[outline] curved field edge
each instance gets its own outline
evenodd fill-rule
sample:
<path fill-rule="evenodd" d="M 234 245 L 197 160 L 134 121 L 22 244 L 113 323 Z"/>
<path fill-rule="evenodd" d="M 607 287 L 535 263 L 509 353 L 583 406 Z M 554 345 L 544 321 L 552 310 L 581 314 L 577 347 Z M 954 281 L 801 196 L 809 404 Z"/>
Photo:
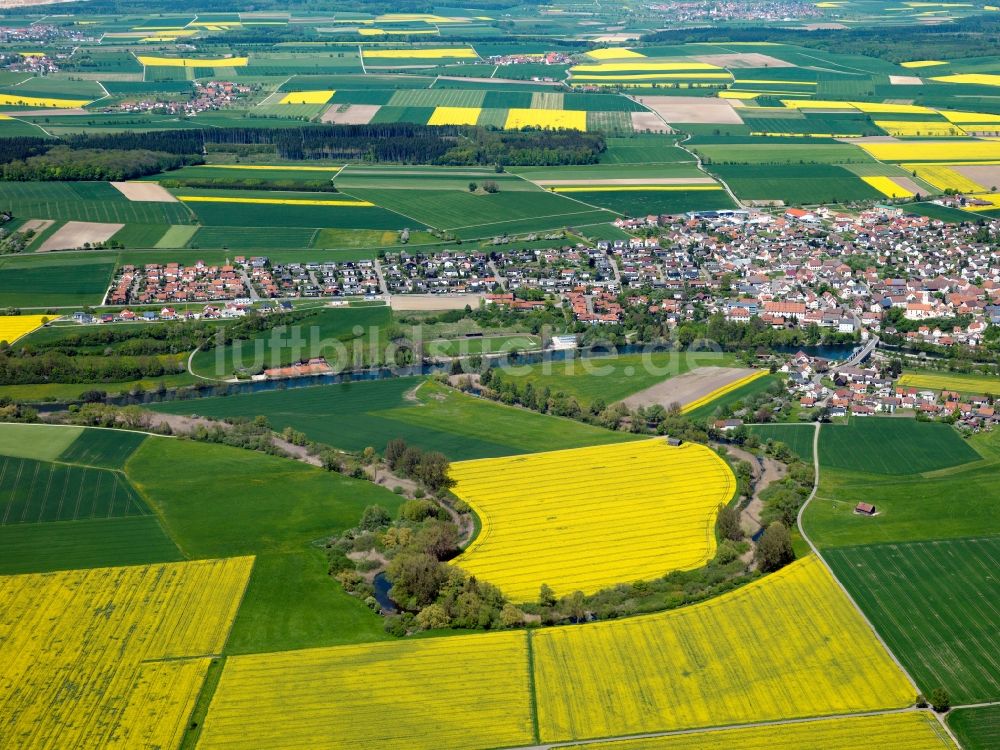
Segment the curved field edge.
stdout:
<path fill-rule="evenodd" d="M 382 748 L 471 748 L 555 742 L 900 709 L 912 704 L 915 692 L 817 557 L 808 557 L 734 592 L 681 610 L 626 619 L 524 632 L 505 632 L 229 657 L 204 726 L 201 747 L 235 747 L 246 726 L 268 727 L 257 747 L 323 746 L 343 749 L 374 741 Z M 537 705 L 538 738 L 532 737 L 531 704 Z"/>
<path fill-rule="evenodd" d="M 662 437 L 646 441 L 530 454 L 523 456 L 453 463 L 450 474 L 458 482 L 452 491 L 471 506 L 482 522 L 482 531 L 454 563 L 476 577 L 492 582 L 517 602 L 534 600 L 543 582 L 561 596 L 579 590 L 588 594 L 618 583 L 659 577 L 673 570 L 687 570 L 703 566 L 716 552 L 714 523 L 719 505 L 729 503 L 736 488 L 735 478 L 727 463 L 709 448 L 691 443 L 671 447 Z"/>

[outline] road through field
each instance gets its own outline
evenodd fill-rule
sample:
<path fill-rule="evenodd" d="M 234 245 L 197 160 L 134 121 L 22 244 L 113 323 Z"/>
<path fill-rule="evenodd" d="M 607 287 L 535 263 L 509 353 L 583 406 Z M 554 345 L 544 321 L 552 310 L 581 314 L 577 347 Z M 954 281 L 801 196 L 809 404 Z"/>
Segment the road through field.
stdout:
<path fill-rule="evenodd" d="M 914 679 L 887 644 L 870 620 L 841 581 L 837 577 L 817 546 L 809 537 L 804 528 L 803 519 L 806 509 L 818 492 L 820 477 L 819 445 L 822 423 L 816 422 L 813 443 L 814 483 L 810 493 L 799 510 L 796 521 L 799 532 L 812 551 L 827 569 L 835 582 L 865 622 L 899 669 L 907 678 L 913 687 L 915 696 L 920 693 Z M 933 712 L 943 728 L 955 743 L 957 747 L 962 747 L 948 725 L 944 716 Z"/>

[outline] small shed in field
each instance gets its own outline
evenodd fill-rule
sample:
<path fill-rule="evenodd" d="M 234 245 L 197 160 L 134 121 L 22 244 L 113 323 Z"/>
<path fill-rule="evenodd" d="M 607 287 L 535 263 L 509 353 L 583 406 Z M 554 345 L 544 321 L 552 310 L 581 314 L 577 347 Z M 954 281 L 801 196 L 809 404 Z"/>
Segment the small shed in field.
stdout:
<path fill-rule="evenodd" d="M 864 502 L 859 502 L 855 508 L 855 513 L 863 515 L 872 516 L 876 515 L 876 507 L 872 504 Z"/>

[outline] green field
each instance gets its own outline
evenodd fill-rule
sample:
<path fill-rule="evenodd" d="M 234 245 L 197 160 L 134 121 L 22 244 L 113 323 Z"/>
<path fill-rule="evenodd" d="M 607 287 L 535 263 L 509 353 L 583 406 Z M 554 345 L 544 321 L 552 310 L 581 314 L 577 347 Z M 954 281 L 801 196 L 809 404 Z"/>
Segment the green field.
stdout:
<path fill-rule="evenodd" d="M 122 468 L 128 458 L 143 442 L 147 437 L 144 433 L 95 428 L 86 430 L 59 455 L 59 461 L 71 464 L 118 469 Z"/>
<path fill-rule="evenodd" d="M 857 146 L 844 143 L 796 144 L 757 142 L 750 149 L 745 145 L 725 144 L 692 146 L 692 148 L 711 161 L 713 171 L 716 165 L 733 164 L 758 165 L 790 165 L 809 164 L 814 165 L 874 162 L 873 158 Z"/>
<path fill-rule="evenodd" d="M 49 306 L 61 306 L 99 303 L 110 282 L 115 263 L 89 261 L 81 257 L 51 257 L 7 256 L 0 260 L 0 306 L 40 307 Z"/>
<path fill-rule="evenodd" d="M 811 424 L 780 424 L 772 425 L 752 425 L 748 426 L 750 433 L 756 435 L 762 443 L 771 441 L 784 443 L 798 457 L 806 461 L 812 461 L 815 426 Z"/>
<path fill-rule="evenodd" d="M 828 551 L 828 559 L 834 571 L 927 696 L 935 687 L 947 688 L 953 704 L 995 701 L 1000 698 L 1000 580 L 996 576 L 997 561 L 1000 557 L 1000 537 L 987 537 L 935 542 L 849 547 Z"/>
<path fill-rule="evenodd" d="M 478 354 L 522 352 L 541 348 L 541 339 L 537 336 L 525 334 L 517 334 L 506 336 L 487 336 L 451 339 L 435 339 L 425 343 L 425 351 L 432 356 L 465 356 Z"/>
<path fill-rule="evenodd" d="M 987 534 L 1000 534 L 1000 517 L 995 510 L 1000 499 L 995 480 L 1000 461 L 1000 439 L 992 432 L 977 434 L 968 441 L 982 459 L 923 474 L 891 475 L 848 470 L 821 466 L 819 493 L 807 509 L 804 520 L 807 532 L 822 547 L 953 538 Z M 852 511 L 860 500 L 874 504 L 879 512 L 874 518 L 858 515 Z M 821 435 L 821 461 L 828 432 L 837 426 L 823 425 Z M 871 468 L 872 460 L 863 461 L 864 449 L 859 447 L 858 460 Z M 936 439 L 931 431 L 928 439 L 933 446 Z M 909 423 L 921 428 L 934 425 Z M 940 442 L 946 447 L 950 438 Z"/>
<path fill-rule="evenodd" d="M 423 225 L 453 232 L 464 239 L 537 231 L 611 221 L 616 216 L 608 211 L 594 208 L 547 191 L 522 189 L 507 191 L 501 186 L 501 191 L 494 194 L 474 194 L 467 191 L 423 189 L 419 190 L 352 188 L 343 188 L 349 194 L 375 203 Z"/>
<path fill-rule="evenodd" d="M 370 307 L 318 308 L 286 325 L 282 325 L 260 332 L 255 338 L 200 350 L 191 360 L 191 370 L 202 377 L 222 379 L 229 377 L 238 369 L 254 370 L 286 365 L 323 355 L 334 369 L 343 370 L 359 364 L 382 360 L 384 348 L 389 344 L 386 335 L 391 318 L 391 310 L 385 306 Z"/>
<path fill-rule="evenodd" d="M 703 420 L 712 417 L 719 410 L 725 407 L 731 407 L 749 397 L 767 390 L 775 383 L 779 381 L 779 377 L 775 375 L 765 375 L 747 383 L 726 394 L 687 413 L 687 417 L 694 420 Z"/>
<path fill-rule="evenodd" d="M 909 475 L 938 470 L 976 460 L 980 457 L 950 426 L 939 423 L 921 423 L 908 419 L 866 418 L 853 418 L 847 425 L 828 425 L 823 428 L 820 441 L 820 462 L 823 469 L 830 468 L 887 475 Z"/>
<path fill-rule="evenodd" d="M 752 164 L 724 165 L 714 164 L 706 167 L 726 182 L 740 199 L 765 200 L 782 200 L 786 205 L 799 204 L 832 203 L 860 200 L 876 201 L 882 198 L 882 194 L 864 182 L 856 175 L 840 166 L 827 164 L 787 165 L 760 165 Z"/>
<path fill-rule="evenodd" d="M 151 515 L 115 518 L 0 526 L 0 574 L 10 574 L 111 566 L 122 566 L 174 561 L 183 559 L 177 548 L 164 532 L 157 518 Z"/>
<path fill-rule="evenodd" d="M 504 379 L 514 381 L 520 389 L 530 382 L 536 392 L 547 387 L 554 393 L 562 393 L 575 398 L 585 408 L 598 398 L 608 404 L 614 403 L 665 380 L 700 366 L 724 366 L 732 360 L 726 354 L 702 353 L 690 356 L 670 351 L 586 358 L 577 358 L 526 365 L 519 365 L 501 374 Z"/>
<path fill-rule="evenodd" d="M 107 182 L 36 182 L 0 183 L 0 203 L 20 217 L 38 219 L 74 220 L 112 223 L 166 225 L 191 223 L 191 214 L 183 204 L 163 202 L 134 202 L 127 199 Z"/>
<path fill-rule="evenodd" d="M 377 503 L 394 512 L 403 499 L 378 486 L 284 459 L 244 450 L 189 441 L 158 439 L 145 442 L 128 461 L 127 474 L 153 507 L 182 551 L 191 558 L 210 558 L 252 554 L 259 557 L 227 647 L 228 653 L 279 650 L 386 638 L 380 620 L 357 599 L 349 596 L 328 576 L 323 551 L 312 543 L 356 525 L 365 506 Z"/>
<path fill-rule="evenodd" d="M 677 214 L 692 211 L 705 211 L 735 208 L 735 204 L 722 187 L 714 190 L 660 190 L 584 191 L 568 193 L 573 198 L 588 204 L 608 209 L 628 216 L 637 217 L 652 214 Z"/>
<path fill-rule="evenodd" d="M 250 251 L 297 247 L 302 248 L 311 246 L 320 230 L 316 228 L 281 226 L 267 227 L 206 226 L 199 227 L 186 243 L 187 248 L 211 248 L 234 249 Z"/>
<path fill-rule="evenodd" d="M 952 712 L 948 717 L 948 725 L 956 735 L 966 750 L 993 750 L 1000 746 L 1000 706 L 991 706 L 973 709 L 960 709 Z"/>
<path fill-rule="evenodd" d="M 118 472 L 97 468 L 2 456 L 0 460 L 0 525 L 7 525 L 146 515 L 149 511 L 125 478 Z"/>
<path fill-rule="evenodd" d="M 426 449 L 441 451 L 454 461 L 615 442 L 631 439 L 631 435 L 611 432 L 570 420 L 552 417 L 479 399 L 414 378 L 399 378 L 389 380 L 311 387 L 246 395 L 164 403 L 152 407 L 158 411 L 216 417 L 265 415 L 277 430 L 291 425 L 314 439 L 343 449 L 359 451 L 370 445 L 381 452 L 389 440 L 400 438 Z"/>
<path fill-rule="evenodd" d="M 31 424 L 3 423 L 0 427 L 0 455 L 14 457 L 31 458 L 39 460 L 55 460 L 72 445 L 84 431 L 83 427 Z"/>

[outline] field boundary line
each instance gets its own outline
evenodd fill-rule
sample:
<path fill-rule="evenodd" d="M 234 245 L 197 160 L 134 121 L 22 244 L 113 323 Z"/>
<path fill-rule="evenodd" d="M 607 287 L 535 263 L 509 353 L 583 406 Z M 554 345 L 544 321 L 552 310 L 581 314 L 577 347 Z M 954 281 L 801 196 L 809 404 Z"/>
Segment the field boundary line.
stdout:
<path fill-rule="evenodd" d="M 795 521 L 799 532 L 810 548 L 869 628 L 872 633 L 914 689 L 914 696 L 920 695 L 920 689 L 913 677 L 886 642 L 843 583 L 839 579 L 817 546 L 805 532 L 803 520 L 806 509 L 818 493 L 820 478 L 820 467 L 819 446 L 822 423 L 816 422 L 813 440 L 814 481 L 812 490 L 799 510 Z M 944 715 L 930 711 L 957 747 L 962 748 L 961 744 L 948 726 Z"/>
<path fill-rule="evenodd" d="M 529 685 L 529 704 L 532 723 L 533 738 L 536 743 L 540 743 L 540 726 L 538 716 L 537 686 L 535 676 L 535 663 L 533 645 L 533 630 L 529 628 L 526 632 L 527 656 L 528 662 L 527 666 Z"/>
<path fill-rule="evenodd" d="M 534 186 L 543 192 L 556 194 L 561 197 L 570 199 L 582 205 L 590 207 L 596 210 L 608 211 L 620 217 L 625 215 L 602 206 L 598 206 L 583 201 L 570 195 L 559 193 L 555 193 L 522 175 L 515 173 L 510 173 L 517 177 Z M 602 224 L 611 222 L 601 222 Z"/>
<path fill-rule="evenodd" d="M 745 729 L 813 723 L 830 720 L 859 718 L 925 712 L 934 713 L 928 709 L 919 709 L 914 706 L 904 708 L 803 717 L 737 724 L 663 731 L 572 740 L 564 740 L 532 746 L 519 746 L 510 750 L 548 750 L 560 748 L 625 741 L 698 734 L 706 734 Z"/>
<path fill-rule="evenodd" d="M 694 157 L 697 168 L 705 174 L 718 182 L 726 191 L 730 197 L 738 207 L 743 208 L 746 207 L 735 194 L 728 184 L 718 175 L 712 174 L 705 169 L 701 158 L 698 154 L 688 149 L 684 144 L 693 137 L 693 133 L 688 133 L 684 138 L 680 139 L 676 142 L 676 146 Z"/>
<path fill-rule="evenodd" d="M 510 223 L 518 221 L 528 221 L 579 215 L 589 212 L 585 211 L 575 211 L 573 212 L 562 213 L 547 215 L 530 217 L 522 219 L 508 219 L 495 222 L 481 223 L 483 224 L 463 225 L 447 228 L 443 231 L 451 231 L 469 229 L 473 229 L 501 224 Z M 608 209 L 595 207 L 595 210 L 605 211 L 619 216 Z M 553 230 L 531 230 L 536 233 Z M 585 206 L 590 205 L 580 202 L 580 204 Z"/>

